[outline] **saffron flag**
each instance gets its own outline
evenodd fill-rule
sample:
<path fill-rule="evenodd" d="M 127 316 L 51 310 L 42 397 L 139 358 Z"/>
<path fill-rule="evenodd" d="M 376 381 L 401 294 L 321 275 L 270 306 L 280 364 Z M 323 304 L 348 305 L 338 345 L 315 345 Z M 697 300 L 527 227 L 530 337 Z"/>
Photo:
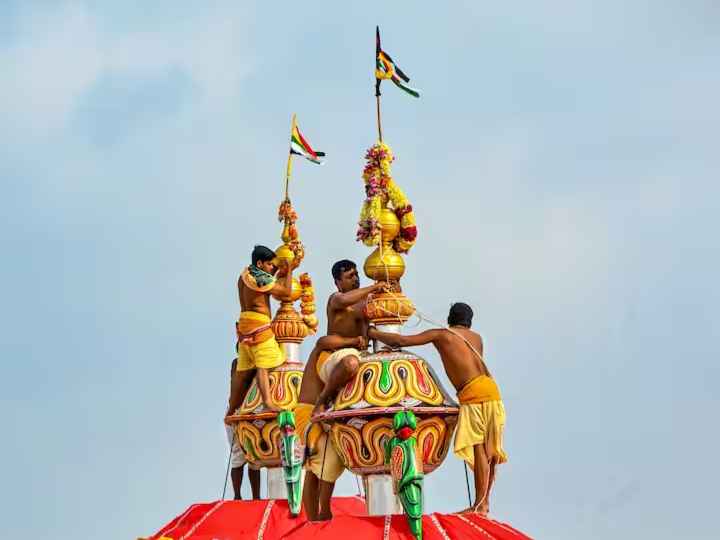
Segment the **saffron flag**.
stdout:
<path fill-rule="evenodd" d="M 310 161 L 317 164 L 323 164 L 323 162 L 320 158 L 325 156 L 325 152 L 315 151 L 303 136 L 295 123 L 295 119 L 293 115 L 293 123 L 291 132 L 290 151 L 291 154 L 303 156 Z"/>
<path fill-rule="evenodd" d="M 379 27 L 376 27 L 376 68 L 375 72 L 376 82 L 376 95 L 380 95 L 379 89 L 381 80 L 390 80 L 401 89 L 414 97 L 419 98 L 420 94 L 418 90 L 411 87 L 407 84 L 410 80 L 401 69 L 397 66 L 389 55 L 381 49 Z"/>

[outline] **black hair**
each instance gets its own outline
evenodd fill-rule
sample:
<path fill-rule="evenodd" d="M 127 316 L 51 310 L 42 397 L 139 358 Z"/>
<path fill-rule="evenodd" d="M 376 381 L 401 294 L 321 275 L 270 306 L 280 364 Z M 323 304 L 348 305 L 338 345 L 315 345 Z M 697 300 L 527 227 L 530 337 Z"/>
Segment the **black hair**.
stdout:
<path fill-rule="evenodd" d="M 277 256 L 272 250 L 265 246 L 260 245 L 256 245 L 253 249 L 251 259 L 253 265 L 257 265 L 259 261 L 265 262 L 273 260 Z"/>
<path fill-rule="evenodd" d="M 335 280 L 339 280 L 343 273 L 356 268 L 356 264 L 349 260 L 345 259 L 336 262 L 332 267 L 332 275 Z"/>
<path fill-rule="evenodd" d="M 447 320 L 449 326 L 462 326 L 470 328 L 472 323 L 473 312 L 470 306 L 462 302 L 458 302 L 451 305 Z"/>

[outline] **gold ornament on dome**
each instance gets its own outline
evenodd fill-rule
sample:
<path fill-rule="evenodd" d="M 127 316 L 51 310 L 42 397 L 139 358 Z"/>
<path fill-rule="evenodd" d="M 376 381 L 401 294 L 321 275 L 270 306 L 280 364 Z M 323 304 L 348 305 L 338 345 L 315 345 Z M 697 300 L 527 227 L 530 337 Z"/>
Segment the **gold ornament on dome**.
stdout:
<path fill-rule="evenodd" d="M 318 325 L 314 300 L 314 290 L 310 276 L 306 273 L 301 275 L 299 279 L 293 278 L 292 283 L 292 294 L 288 297 L 274 296 L 281 304 L 272 323 L 272 327 L 276 338 L 279 343 L 301 343 L 306 337 L 315 333 Z M 294 270 L 299 267 L 304 257 L 304 247 L 299 237 L 296 225 L 297 215 L 288 198 L 281 203 L 278 212 L 278 220 L 284 222 L 281 238 L 284 243 L 275 250 L 277 262 L 282 260 L 287 261 L 288 267 Z M 301 313 L 297 312 L 293 305 L 297 300 L 301 300 Z"/>

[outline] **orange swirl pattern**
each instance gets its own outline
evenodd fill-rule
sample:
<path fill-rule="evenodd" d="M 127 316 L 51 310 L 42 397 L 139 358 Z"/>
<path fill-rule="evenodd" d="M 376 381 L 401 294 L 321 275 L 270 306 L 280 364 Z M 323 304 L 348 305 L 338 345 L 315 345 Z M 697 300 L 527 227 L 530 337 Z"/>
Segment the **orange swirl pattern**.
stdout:
<path fill-rule="evenodd" d="M 353 421 L 347 423 L 335 422 L 331 431 L 333 443 L 344 465 L 357 474 L 382 473 L 390 474 L 390 465 L 386 465 L 384 461 L 385 444 L 393 437 L 392 419 L 388 417 L 381 417 L 366 422 L 359 426 Z M 444 460 L 450 446 L 455 423 L 455 417 L 448 417 L 446 421 L 440 417 L 430 417 L 419 421 L 416 431 L 418 459 L 423 466 L 423 472 L 427 474 L 436 469 Z"/>
<path fill-rule="evenodd" d="M 406 398 L 416 399 L 425 404 L 437 406 L 443 403 L 444 397 L 433 377 L 432 377 L 424 360 L 417 358 L 412 359 L 374 360 L 366 360 L 362 362 L 358 375 L 339 392 L 334 405 L 335 411 L 367 405 L 385 407 L 396 405 Z M 388 372 L 383 381 L 383 368 Z M 383 367 L 383 362 L 389 364 Z"/>
<path fill-rule="evenodd" d="M 237 424 L 236 428 L 237 438 L 243 446 L 247 460 L 254 464 L 264 466 L 278 466 L 280 463 L 280 456 L 281 432 L 276 419 L 268 422 L 258 421 L 254 422 L 242 421 Z"/>
<path fill-rule="evenodd" d="M 269 373 L 270 394 L 273 404 L 282 409 L 292 409 L 297 405 L 298 397 L 303 374 L 302 370 L 296 369 L 290 369 L 286 370 L 276 370 Z M 254 412 L 262 405 L 262 399 L 257 385 L 257 381 L 253 380 L 245 399 L 240 409 L 240 414 L 246 414 Z"/>

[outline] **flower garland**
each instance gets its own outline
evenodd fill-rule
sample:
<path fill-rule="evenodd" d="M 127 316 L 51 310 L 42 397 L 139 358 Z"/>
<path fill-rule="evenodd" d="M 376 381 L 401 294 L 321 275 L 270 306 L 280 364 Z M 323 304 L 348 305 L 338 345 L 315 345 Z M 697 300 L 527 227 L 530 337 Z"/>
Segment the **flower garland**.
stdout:
<path fill-rule="evenodd" d="M 311 334 L 315 334 L 319 323 L 317 316 L 315 314 L 316 311 L 314 289 L 311 278 L 307 272 L 300 275 L 299 280 L 302 289 L 301 300 L 301 310 L 303 322 L 306 324 Z"/>
<path fill-rule="evenodd" d="M 287 223 L 289 238 L 288 245 L 295 255 L 293 262 L 293 268 L 297 268 L 303 260 L 305 254 L 303 245 L 299 238 L 298 231 L 295 224 L 298 219 L 298 216 L 291 204 L 290 200 L 286 198 L 280 205 L 278 211 L 278 221 Z"/>
<path fill-rule="evenodd" d="M 362 206 L 356 239 L 368 246 L 374 246 L 380 244 L 381 236 L 380 216 L 384 199 L 390 202 L 394 211 L 400 222 L 400 232 L 393 244 L 393 249 L 400 253 L 407 253 L 415 244 L 417 236 L 417 227 L 412 206 L 403 192 L 392 179 L 390 165 L 394 159 L 391 149 L 384 143 L 378 142 L 368 150 L 365 156 L 366 164 L 362 175 L 365 183 L 366 198 Z"/>

